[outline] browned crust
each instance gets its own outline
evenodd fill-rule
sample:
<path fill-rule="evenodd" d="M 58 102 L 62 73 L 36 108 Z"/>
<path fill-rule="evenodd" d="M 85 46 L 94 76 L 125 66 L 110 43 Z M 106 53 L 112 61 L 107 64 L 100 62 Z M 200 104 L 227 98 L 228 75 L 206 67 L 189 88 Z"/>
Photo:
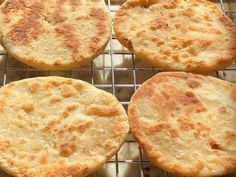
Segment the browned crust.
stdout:
<path fill-rule="evenodd" d="M 160 67 L 167 71 L 169 70 L 172 71 L 183 71 L 195 73 L 200 73 L 205 74 L 213 72 L 224 69 L 231 65 L 234 60 L 235 60 L 236 54 L 236 26 L 229 17 L 222 12 L 219 7 L 218 7 L 214 4 L 216 3 L 210 2 L 207 0 L 193 0 L 196 2 L 206 3 L 207 4 L 212 6 L 212 5 L 216 7 L 215 9 L 220 16 L 221 14 L 220 20 L 225 26 L 231 37 L 230 47 L 228 49 L 228 53 L 214 58 L 215 63 L 210 65 L 205 63 L 198 62 L 190 62 L 186 64 L 186 68 L 184 69 L 179 69 L 162 62 L 163 61 L 159 60 L 157 55 L 155 54 L 150 53 L 150 51 L 144 49 L 144 50 L 138 52 L 134 51 L 132 43 L 130 39 L 126 38 L 123 32 L 119 31 L 120 19 L 120 17 L 125 15 L 126 14 L 126 10 L 132 7 L 139 6 L 146 8 L 147 8 L 153 4 L 158 3 L 158 1 L 156 0 L 147 0 L 149 1 L 141 0 L 129 0 L 121 6 L 119 10 L 116 14 L 114 21 L 114 30 L 117 38 L 121 44 L 127 48 L 130 52 L 134 53 L 137 57 L 139 59 L 152 65 L 156 67 Z"/>
<path fill-rule="evenodd" d="M 131 99 L 128 108 L 128 114 L 131 133 L 140 146 L 144 151 L 147 156 L 152 162 L 154 164 L 160 168 L 171 173 L 182 176 L 189 177 L 195 176 L 196 177 L 204 177 L 219 176 L 228 174 L 236 171 L 236 162 L 234 158 L 228 161 L 226 159 L 224 163 L 228 165 L 224 165 L 225 170 L 218 174 L 204 175 L 199 175 L 200 171 L 205 165 L 200 162 L 196 163 L 196 166 L 192 166 L 192 168 L 184 168 L 180 165 L 174 165 L 170 162 L 166 162 L 164 157 L 160 154 L 162 153 L 156 149 L 152 142 L 148 140 L 145 133 L 143 132 L 140 124 L 138 120 L 139 119 L 139 115 L 135 101 L 141 97 L 142 95 L 146 95 L 151 94 L 150 88 L 153 83 L 157 83 L 160 81 L 165 80 L 165 77 L 173 77 L 185 79 L 194 79 L 192 78 L 204 79 L 204 76 L 189 73 L 181 72 L 163 72 L 156 75 L 150 79 L 144 82 L 134 94 Z M 222 81 L 216 78 L 210 77 L 215 82 L 219 84 L 226 85 L 226 84 L 232 86 L 236 89 L 236 85 L 232 83 L 226 81 Z M 190 84 L 189 87 L 193 87 Z M 234 94 L 234 89 L 233 92 Z"/>
<path fill-rule="evenodd" d="M 33 40 L 36 40 L 39 36 L 45 32 L 45 31 L 42 26 L 38 20 L 40 18 L 40 14 L 43 8 L 44 8 L 43 4 L 36 2 L 32 5 L 32 9 L 31 9 L 22 16 L 24 17 L 11 27 L 12 28 L 7 35 L 10 39 L 16 43 L 16 44 L 23 45 L 27 44 Z M 11 8 L 6 8 L 3 10 L 6 15 L 10 12 Z M 19 4 L 16 1 L 16 5 L 20 5 L 21 5 L 19 1 Z"/>
<path fill-rule="evenodd" d="M 72 51 L 72 56 L 73 60 L 75 60 L 77 55 L 78 55 L 79 51 L 78 48 L 79 50 L 80 45 L 78 37 L 74 33 L 75 28 L 72 25 L 66 24 L 65 25 L 55 28 L 55 32 L 58 33 L 58 34 L 63 36 L 65 45 L 66 45 L 66 47 Z"/>
<path fill-rule="evenodd" d="M 14 58 L 27 65 L 43 70 L 67 70 L 79 67 L 80 66 L 86 65 L 88 64 L 101 54 L 105 49 L 109 41 L 108 39 L 104 46 L 97 51 L 92 58 L 83 58 L 77 59 L 72 62 L 67 64 L 59 62 L 55 62 L 51 65 L 47 64 L 49 63 L 44 62 L 38 58 L 34 58 L 30 57 L 22 59 L 23 58 L 19 56 L 12 52 L 11 49 L 7 48 L 5 44 L 1 41 L 1 32 L 0 35 L 0 43 L 2 46 L 8 53 L 10 55 Z"/>
<path fill-rule="evenodd" d="M 78 39 L 77 34 L 73 33 L 74 28 L 71 24 L 67 24 L 59 25 L 59 23 L 64 23 L 67 17 L 60 15 L 61 7 L 66 1 L 69 1 L 72 11 L 74 11 L 83 3 L 79 0 L 57 0 L 58 8 L 55 8 L 54 17 L 52 13 L 52 19 L 44 19 L 49 23 L 55 26 L 55 31 L 58 35 L 63 37 L 66 50 L 71 50 L 70 62 L 60 60 L 55 57 L 53 63 L 45 61 L 45 58 L 26 56 L 22 57 L 19 53 L 15 53 L 12 48 L 14 48 L 6 42 L 5 43 L 6 37 L 0 31 L 0 42 L 4 49 L 12 56 L 16 59 L 24 63 L 33 67 L 45 70 L 63 70 L 72 69 L 89 63 L 101 54 L 105 49 L 109 41 L 109 36 L 111 32 L 111 26 L 107 25 L 106 21 L 111 21 L 109 14 L 102 9 L 96 8 L 91 9 L 90 15 L 96 22 L 96 26 L 98 29 L 95 34 L 95 38 L 91 36 L 91 41 L 88 42 L 91 43 L 91 55 L 87 56 L 82 56 L 79 50 L 81 45 Z M 42 18 L 39 10 L 43 8 L 40 4 L 36 4 L 31 7 L 32 8 L 29 12 L 24 15 L 24 18 L 17 23 L 8 34 L 11 39 L 16 45 L 20 45 L 27 46 L 33 40 L 37 40 L 38 36 L 43 33 L 47 33 L 47 30 L 43 29 L 38 19 L 39 17 Z M 4 14 L 8 14 L 10 11 L 23 8 L 25 5 L 25 0 L 17 0 L 12 4 L 8 7 L 1 11 Z M 101 43 L 101 36 L 103 36 L 107 39 Z M 1 5 L 1 7 L 5 6 L 7 2 L 6 2 Z M 19 31 L 18 29 L 22 29 Z M 100 43 L 98 46 L 98 42 Z"/>
<path fill-rule="evenodd" d="M 134 53 L 131 41 L 129 39 L 125 38 L 123 33 L 118 30 L 119 24 L 120 26 L 120 21 L 119 17 L 126 15 L 126 11 L 129 7 L 133 7 L 133 6 L 138 4 L 139 1 L 138 0 L 132 1 L 126 1 L 120 8 L 116 14 L 114 20 L 114 24 L 113 22 L 114 29 L 116 36 L 120 43 L 126 47 L 130 52 Z"/>

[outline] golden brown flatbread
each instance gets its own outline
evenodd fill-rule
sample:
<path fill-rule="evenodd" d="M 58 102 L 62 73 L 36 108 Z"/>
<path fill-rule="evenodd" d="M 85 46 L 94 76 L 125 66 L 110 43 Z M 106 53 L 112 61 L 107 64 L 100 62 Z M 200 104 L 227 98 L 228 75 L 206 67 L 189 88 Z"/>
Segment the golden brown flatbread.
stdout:
<path fill-rule="evenodd" d="M 220 176 L 231 172 L 236 171 L 236 84 L 214 78 L 178 72 L 163 72 L 155 76 L 143 84 L 132 97 L 128 110 L 129 119 L 132 133 L 150 160 L 156 165 L 162 169 L 181 176 L 192 177 L 205 177 Z"/>
<path fill-rule="evenodd" d="M 54 70 L 59 69 L 71 69 L 90 62 L 104 50 L 107 44 L 111 30 L 111 19 L 107 8 L 103 0 L 49 0 L 45 1 L 35 0 L 5 0 L 3 4 L 0 7 L 0 42 L 10 55 L 11 55 L 22 62 L 31 66 L 42 69 L 50 69 Z"/>
<path fill-rule="evenodd" d="M 234 61 L 236 50 L 236 28 L 232 21 L 219 9 L 216 4 L 205 0 L 129 0 L 123 4 L 117 13 L 114 22 L 114 30 L 119 41 L 140 59 L 149 63 L 156 67 L 160 67 L 166 70 L 175 70 L 202 73 L 210 72 L 226 68 Z"/>

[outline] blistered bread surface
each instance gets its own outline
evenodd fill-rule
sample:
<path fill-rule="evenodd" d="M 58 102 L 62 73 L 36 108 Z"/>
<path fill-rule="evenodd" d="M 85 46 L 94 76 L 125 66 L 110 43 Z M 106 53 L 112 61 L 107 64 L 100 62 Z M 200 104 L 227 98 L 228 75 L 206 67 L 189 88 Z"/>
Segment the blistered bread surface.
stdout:
<path fill-rule="evenodd" d="M 11 83 L 5 86 L 0 89 L 0 168 L 4 171 L 14 176 L 41 177 L 76 176 L 85 176 L 92 173 L 99 168 L 110 158 L 115 154 L 123 142 L 129 129 L 128 119 L 125 111 L 116 98 L 104 91 L 98 89 L 82 81 L 59 77 L 44 77 L 40 78 L 28 79 Z"/>
<path fill-rule="evenodd" d="M 216 4 L 205 0 L 129 0 L 123 4 L 117 13 L 114 22 L 114 27 L 118 40 L 139 58 L 157 67 L 163 68 L 166 70 L 172 70 L 189 71 L 197 73 L 201 73 L 214 71 L 225 68 L 233 62 L 236 50 L 236 28 L 232 21 L 225 15 Z"/>
<path fill-rule="evenodd" d="M 235 171 L 236 167 L 236 84 L 214 78 L 178 72 L 164 72 L 155 76 L 143 84 L 132 97 L 128 110 L 131 132 L 151 161 L 160 168 L 172 173 L 182 176 L 193 177 L 210 177 L 223 175 Z"/>
<path fill-rule="evenodd" d="M 46 1 L 34 0 L 5 0 L 3 4 L 0 7 L 0 36 L 3 47 L 13 56 L 22 62 L 37 68 L 44 69 L 70 69 L 88 63 L 103 51 L 108 41 L 111 30 L 111 21 L 109 13 L 104 1 L 102 0 L 50 0 Z"/>

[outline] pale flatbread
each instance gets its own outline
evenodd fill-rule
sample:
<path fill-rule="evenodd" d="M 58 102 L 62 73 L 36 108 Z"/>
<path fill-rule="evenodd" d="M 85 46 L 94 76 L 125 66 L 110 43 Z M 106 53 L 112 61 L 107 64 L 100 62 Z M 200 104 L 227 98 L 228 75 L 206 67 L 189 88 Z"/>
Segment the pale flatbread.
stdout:
<path fill-rule="evenodd" d="M 117 152 L 129 130 L 127 114 L 116 98 L 104 91 L 98 89 L 83 81 L 59 77 L 42 77 L 13 82 L 5 86 L 0 89 L 0 168 L 6 172 L 14 176 L 40 177 L 85 176 L 89 175 L 99 168 L 110 158 Z"/>

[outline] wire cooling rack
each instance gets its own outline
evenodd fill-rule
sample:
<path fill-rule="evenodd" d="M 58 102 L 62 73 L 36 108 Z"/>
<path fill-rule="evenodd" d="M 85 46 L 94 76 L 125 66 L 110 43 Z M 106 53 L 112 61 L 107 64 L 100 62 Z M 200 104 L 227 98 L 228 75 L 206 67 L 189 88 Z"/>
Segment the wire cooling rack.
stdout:
<path fill-rule="evenodd" d="M 10 82 L 17 80 L 33 77 L 54 75 L 74 78 L 83 80 L 88 82 L 99 88 L 109 92 L 116 96 L 120 101 L 120 102 L 126 109 L 130 99 L 135 90 L 145 81 L 157 73 L 163 71 L 159 68 L 154 68 L 135 59 L 135 57 L 125 48 L 118 42 L 113 32 L 110 37 L 110 41 L 105 51 L 89 65 L 68 71 L 45 71 L 32 68 L 13 59 L 0 47 L 0 87 Z M 145 156 L 142 151 L 134 140 L 131 135 L 129 135 L 120 150 L 104 167 L 90 177 L 170 177 L 174 176 L 155 168 Z M 224 12 L 236 23 L 236 0 L 215 0 L 215 3 L 218 3 Z M 236 83 L 236 63 L 235 63 L 227 69 L 213 73 L 213 76 Z M 120 5 L 124 3 L 124 0 L 107 0 L 106 2 L 113 18 Z M 0 177 L 10 177 L 7 175 L 0 172 Z M 236 174 L 229 176 L 232 177 L 236 177 Z"/>

